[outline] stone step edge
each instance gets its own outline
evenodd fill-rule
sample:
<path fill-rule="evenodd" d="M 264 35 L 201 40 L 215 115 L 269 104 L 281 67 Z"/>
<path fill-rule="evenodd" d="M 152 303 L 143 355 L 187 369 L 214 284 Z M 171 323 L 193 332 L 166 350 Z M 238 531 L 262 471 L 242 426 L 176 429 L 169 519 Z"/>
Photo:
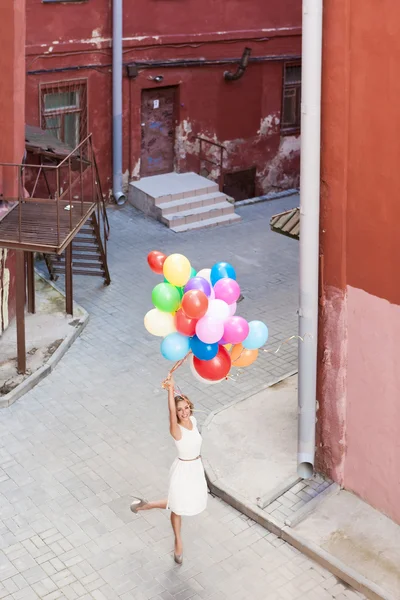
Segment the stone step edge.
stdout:
<path fill-rule="evenodd" d="M 197 196 L 191 196 L 183 198 L 169 202 L 166 202 L 156 206 L 164 213 L 165 209 L 172 209 L 176 208 L 179 213 L 179 206 L 185 206 L 191 204 L 197 204 L 202 205 L 203 202 L 213 200 L 218 200 L 222 199 L 226 200 L 226 195 L 219 191 L 215 192 Z"/>
<path fill-rule="evenodd" d="M 169 193 L 166 191 L 165 195 L 154 196 L 142 190 L 137 189 L 143 194 L 153 201 L 157 206 L 159 206 L 164 203 L 186 198 L 187 197 L 198 196 L 207 194 L 211 193 L 215 193 L 219 191 L 218 184 L 212 184 L 210 181 L 210 186 L 206 186 L 201 188 L 194 188 L 185 192 L 173 192 Z"/>
<path fill-rule="evenodd" d="M 179 233 L 187 231 L 208 228 L 219 225 L 228 224 L 233 224 L 241 221 L 241 217 L 234 213 L 232 214 L 224 215 L 210 219 L 188 223 L 182 225 L 178 225 L 169 229 L 175 233 Z"/>
<path fill-rule="evenodd" d="M 164 215 L 162 215 L 162 219 L 171 222 L 176 219 L 184 218 L 189 216 L 196 215 L 201 215 L 216 210 L 220 210 L 229 209 L 233 214 L 234 210 L 233 205 L 226 201 L 221 201 L 221 202 L 209 205 L 201 206 L 195 208 L 191 208 L 177 212 Z"/>

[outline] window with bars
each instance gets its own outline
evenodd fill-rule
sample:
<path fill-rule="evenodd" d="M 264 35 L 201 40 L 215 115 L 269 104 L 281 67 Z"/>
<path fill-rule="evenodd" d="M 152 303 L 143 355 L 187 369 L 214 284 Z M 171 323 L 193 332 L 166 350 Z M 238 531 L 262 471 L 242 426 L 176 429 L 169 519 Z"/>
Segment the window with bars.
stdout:
<path fill-rule="evenodd" d="M 283 100 L 281 122 L 281 133 L 298 133 L 300 129 L 301 103 L 301 64 L 297 63 L 284 64 Z"/>
<path fill-rule="evenodd" d="M 57 138 L 74 149 L 87 135 L 87 82 L 84 80 L 75 81 L 61 82 L 41 86 L 41 127 L 54 133 Z"/>

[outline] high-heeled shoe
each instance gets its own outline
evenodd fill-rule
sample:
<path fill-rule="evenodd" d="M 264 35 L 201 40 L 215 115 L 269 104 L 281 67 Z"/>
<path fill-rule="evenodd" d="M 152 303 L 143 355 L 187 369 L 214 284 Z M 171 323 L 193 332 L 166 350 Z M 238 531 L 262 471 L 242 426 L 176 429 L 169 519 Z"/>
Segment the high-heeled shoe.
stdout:
<path fill-rule="evenodd" d="M 147 504 L 147 500 L 139 498 L 134 498 L 134 499 L 130 507 L 130 510 L 135 514 L 139 511 L 137 510 L 146 504 Z"/>
<path fill-rule="evenodd" d="M 183 562 L 183 554 L 177 555 L 175 552 L 174 554 L 174 561 L 179 565 L 181 565 Z"/>

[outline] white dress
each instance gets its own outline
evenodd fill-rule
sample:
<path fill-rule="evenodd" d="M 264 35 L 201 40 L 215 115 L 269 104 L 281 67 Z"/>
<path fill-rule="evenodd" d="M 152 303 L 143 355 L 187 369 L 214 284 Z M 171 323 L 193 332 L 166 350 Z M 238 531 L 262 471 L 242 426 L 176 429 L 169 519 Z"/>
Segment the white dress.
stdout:
<path fill-rule="evenodd" d="M 175 440 L 178 456 L 172 465 L 170 473 L 168 499 L 167 508 L 178 515 L 187 516 L 193 516 L 198 514 L 206 509 L 207 501 L 207 485 L 203 465 L 200 456 L 202 442 L 202 438 L 197 427 L 197 420 L 191 415 L 192 431 L 180 426 L 182 436 L 180 440 Z"/>

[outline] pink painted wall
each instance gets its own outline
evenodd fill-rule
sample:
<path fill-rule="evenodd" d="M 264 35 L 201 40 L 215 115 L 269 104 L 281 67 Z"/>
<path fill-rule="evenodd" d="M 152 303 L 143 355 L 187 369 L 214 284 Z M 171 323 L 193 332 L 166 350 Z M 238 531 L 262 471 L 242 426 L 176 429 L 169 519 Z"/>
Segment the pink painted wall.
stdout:
<path fill-rule="evenodd" d="M 349 286 L 347 290 L 347 321 L 348 327 L 347 384 L 346 444 L 347 448 L 344 472 L 344 485 L 354 491 L 400 523 L 400 373 L 399 362 L 400 332 L 400 307 L 357 288 Z"/>

